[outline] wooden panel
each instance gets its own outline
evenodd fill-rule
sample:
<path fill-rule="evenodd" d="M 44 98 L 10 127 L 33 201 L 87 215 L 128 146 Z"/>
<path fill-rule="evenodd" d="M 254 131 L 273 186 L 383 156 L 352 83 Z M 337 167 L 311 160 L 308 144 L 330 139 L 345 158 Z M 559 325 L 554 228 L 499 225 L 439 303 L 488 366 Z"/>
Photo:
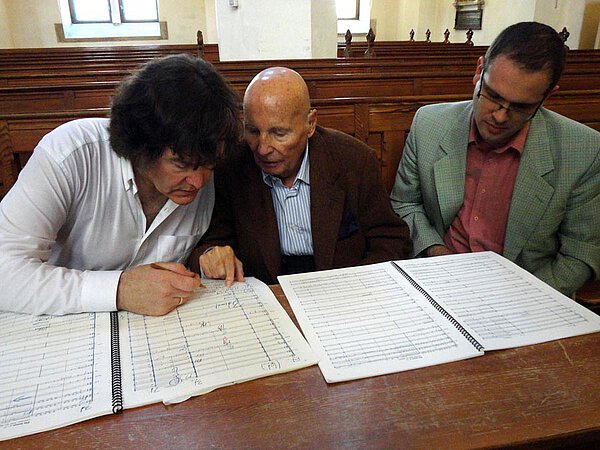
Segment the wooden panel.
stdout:
<path fill-rule="evenodd" d="M 351 105 L 313 105 L 317 110 L 317 123 L 321 125 L 339 130 L 351 135 L 355 135 L 354 116 L 354 105 L 350 104 Z"/>
<path fill-rule="evenodd" d="M 328 81 L 314 82 L 311 94 L 314 99 L 327 98 L 356 97 L 372 97 L 376 92 L 378 96 L 393 96 L 414 95 L 414 88 L 412 79 L 390 80 L 391 79 L 370 80 L 366 81 L 338 80 L 334 80 Z"/>
<path fill-rule="evenodd" d="M 0 120 L 0 199 L 2 198 L 16 179 L 17 173 L 14 163 L 11 138 L 8 127 L 8 123 L 4 120 Z"/>
<path fill-rule="evenodd" d="M 388 131 L 383 133 L 383 148 L 381 162 L 382 179 L 385 187 L 388 193 L 391 193 L 395 180 L 397 171 L 403 151 L 405 142 L 408 132 L 402 131 Z"/>
<path fill-rule="evenodd" d="M 46 113 L 15 115 L 6 116 L 0 119 L 0 180 L 2 185 L 0 189 L 0 196 L 5 194 L 15 182 L 19 171 L 23 168 L 40 139 L 49 132 L 65 122 L 82 117 L 102 117 L 108 114 L 108 109 L 92 109 L 81 112 L 73 111 L 65 113 Z"/>
<path fill-rule="evenodd" d="M 66 109 L 63 92 L 42 92 L 30 94 L 26 92 L 18 92 L 6 94 L 0 92 L 0 110 L 4 113 L 22 113 L 34 111 L 38 112 L 45 111 L 57 111 Z"/>

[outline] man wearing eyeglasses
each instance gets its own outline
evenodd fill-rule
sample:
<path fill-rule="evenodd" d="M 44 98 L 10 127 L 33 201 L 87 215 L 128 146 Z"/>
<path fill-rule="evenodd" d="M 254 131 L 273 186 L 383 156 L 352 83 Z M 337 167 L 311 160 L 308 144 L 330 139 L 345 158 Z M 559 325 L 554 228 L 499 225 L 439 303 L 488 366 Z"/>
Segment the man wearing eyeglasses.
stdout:
<path fill-rule="evenodd" d="M 515 262 L 561 292 L 570 295 L 589 279 L 600 275 L 600 132 L 541 107 L 545 100 L 555 91 L 565 64 L 565 47 L 556 30 L 540 23 L 525 22 L 510 26 L 498 36 L 478 63 L 474 79 L 475 88 L 472 101 L 425 106 L 417 111 L 404 149 L 391 199 L 395 212 L 409 224 L 416 256 L 430 256 L 491 250 Z"/>

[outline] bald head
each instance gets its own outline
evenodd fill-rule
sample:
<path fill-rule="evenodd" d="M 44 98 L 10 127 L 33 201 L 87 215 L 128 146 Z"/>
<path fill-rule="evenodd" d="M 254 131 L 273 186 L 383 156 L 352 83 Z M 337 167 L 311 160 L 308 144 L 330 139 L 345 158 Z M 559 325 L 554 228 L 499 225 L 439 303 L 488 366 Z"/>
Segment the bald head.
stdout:
<path fill-rule="evenodd" d="M 283 67 L 273 67 L 264 70 L 254 77 L 247 88 L 244 97 L 244 109 L 251 103 L 255 104 L 258 102 L 267 107 L 273 107 L 277 109 L 283 107 L 297 114 L 308 114 L 310 110 L 310 101 L 308 88 L 303 78 L 295 71 L 291 69 Z"/>
<path fill-rule="evenodd" d="M 308 89 L 302 77 L 295 71 L 281 66 L 262 70 L 251 82 L 244 95 L 244 113 L 245 139 L 253 153 L 255 161 L 263 172 L 281 179 L 289 188 L 294 181 L 300 167 L 308 139 L 314 134 L 316 125 L 316 110 L 311 110 Z"/>

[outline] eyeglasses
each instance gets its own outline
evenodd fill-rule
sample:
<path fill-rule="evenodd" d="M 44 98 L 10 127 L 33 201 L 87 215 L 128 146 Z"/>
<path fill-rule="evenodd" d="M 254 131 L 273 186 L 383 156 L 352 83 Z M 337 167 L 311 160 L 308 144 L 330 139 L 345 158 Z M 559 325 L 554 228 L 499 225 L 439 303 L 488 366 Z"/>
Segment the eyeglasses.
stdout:
<path fill-rule="evenodd" d="M 507 113 L 524 121 L 530 121 L 535 115 L 545 99 L 535 104 L 510 103 L 500 96 L 490 91 L 489 87 L 485 84 L 484 77 L 485 72 L 483 71 L 481 75 L 479 90 L 476 97 L 488 108 L 498 108 L 494 111 L 505 109 Z M 488 92 L 486 95 L 483 91 L 484 87 Z"/>

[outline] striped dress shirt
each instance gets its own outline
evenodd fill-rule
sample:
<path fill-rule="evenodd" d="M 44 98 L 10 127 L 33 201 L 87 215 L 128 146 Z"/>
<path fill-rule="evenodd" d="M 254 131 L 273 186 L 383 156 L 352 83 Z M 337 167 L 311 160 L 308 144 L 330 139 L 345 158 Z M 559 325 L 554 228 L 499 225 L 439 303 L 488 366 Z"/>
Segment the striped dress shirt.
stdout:
<path fill-rule="evenodd" d="M 263 181 L 270 187 L 277 221 L 282 255 L 313 255 L 313 248 L 311 222 L 309 161 L 308 156 L 308 144 L 298 173 L 291 188 L 286 187 L 279 178 L 263 173 Z"/>

